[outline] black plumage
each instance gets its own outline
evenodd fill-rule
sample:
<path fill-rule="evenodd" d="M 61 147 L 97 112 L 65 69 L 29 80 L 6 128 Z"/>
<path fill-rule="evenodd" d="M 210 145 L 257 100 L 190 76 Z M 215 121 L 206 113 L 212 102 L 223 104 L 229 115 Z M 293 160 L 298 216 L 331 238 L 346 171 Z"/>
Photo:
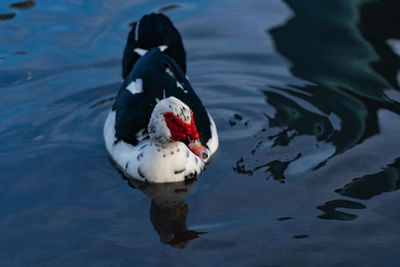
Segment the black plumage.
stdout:
<path fill-rule="evenodd" d="M 116 112 L 116 118 L 115 127 L 117 140 L 122 140 L 135 146 L 138 142 L 136 136 L 138 132 L 144 129 L 144 134 L 147 135 L 147 127 L 153 110 L 157 102 L 156 99 L 162 100 L 165 97 L 173 96 L 179 99 L 192 109 L 199 134 L 201 143 L 205 145 L 211 137 L 210 122 L 207 112 L 185 76 L 186 72 L 185 53 L 180 35 L 167 17 L 161 14 L 153 14 L 145 16 L 137 23 L 129 34 L 127 44 L 124 52 L 123 65 L 123 73 L 124 81 L 119 91 L 112 109 Z M 126 89 L 129 84 L 138 79 L 142 79 L 142 92 L 133 94 Z M 133 51 L 135 48 L 148 49 L 147 53 L 141 57 Z M 165 45 L 169 47 L 162 53 L 158 47 L 158 46 Z M 135 40 L 135 29 L 139 24 L 138 40 Z M 172 76 L 166 72 L 167 67 Z"/>
<path fill-rule="evenodd" d="M 129 32 L 127 43 L 125 49 L 122 63 L 123 67 L 122 76 L 125 80 L 131 71 L 135 63 L 140 57 L 138 54 L 134 53 L 134 48 L 140 48 L 148 50 L 154 47 L 164 45 L 168 46 L 165 53 L 174 59 L 178 64 L 184 73 L 186 75 L 186 56 L 181 37 L 177 29 L 173 25 L 169 18 L 162 14 L 153 14 L 143 16 L 139 22 L 134 24 L 130 33 Z"/>

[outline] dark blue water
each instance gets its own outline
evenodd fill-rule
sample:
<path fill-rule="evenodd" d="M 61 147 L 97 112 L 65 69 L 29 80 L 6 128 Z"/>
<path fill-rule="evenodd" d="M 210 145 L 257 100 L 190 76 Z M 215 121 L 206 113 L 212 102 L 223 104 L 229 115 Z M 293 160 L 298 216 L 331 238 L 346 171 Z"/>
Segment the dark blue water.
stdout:
<path fill-rule="evenodd" d="M 399 84 L 400 54 L 399 2 L 394 0 L 324 1 L 311 0 L 231 1 L 187 1 L 183 2 L 108 0 L 96 1 L 71 0 L 57 1 L 45 0 L 14 5 L 16 1 L 4 0 L 0 5 L 0 266 L 141 266 L 145 265 L 198 266 L 245 266 L 288 265 L 343 266 L 395 266 L 399 260 L 400 186 L 400 91 Z M 121 82 L 121 58 L 130 24 L 145 14 L 167 6 L 166 12 L 181 32 L 188 55 L 188 74 L 193 86 L 216 121 L 220 137 L 220 151 L 197 182 L 188 184 L 162 185 L 141 187 L 123 178 L 109 161 L 102 137 L 103 123 Z"/>

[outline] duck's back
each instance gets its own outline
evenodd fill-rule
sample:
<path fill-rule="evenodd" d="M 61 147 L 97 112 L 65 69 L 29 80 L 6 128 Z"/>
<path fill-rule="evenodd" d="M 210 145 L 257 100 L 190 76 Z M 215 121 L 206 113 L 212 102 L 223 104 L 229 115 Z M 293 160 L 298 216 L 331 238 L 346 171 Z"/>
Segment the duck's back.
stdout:
<path fill-rule="evenodd" d="M 186 56 L 181 37 L 177 29 L 173 25 L 169 18 L 162 14 L 153 14 L 143 16 L 140 21 L 134 23 L 132 29 L 129 34 L 126 46 L 124 50 L 124 54 L 122 64 L 122 75 L 125 80 L 127 78 L 136 62 L 141 56 L 133 51 L 138 48 L 141 49 L 149 50 L 154 47 L 167 46 L 167 48 L 164 53 L 174 59 L 185 75 L 186 73 Z"/>
<path fill-rule="evenodd" d="M 125 48 L 123 62 L 123 76 L 125 80 L 118 93 L 113 109 L 116 113 L 115 127 L 117 140 L 121 140 L 133 145 L 138 144 L 138 139 L 147 137 L 147 128 L 152 111 L 158 100 L 171 96 L 178 98 L 190 107 L 195 115 L 195 120 L 199 133 L 201 142 L 206 145 L 211 138 L 210 119 L 206 110 L 185 76 L 186 70 L 185 53 L 180 35 L 167 17 L 161 14 L 151 14 L 143 17 L 133 28 L 129 34 L 127 44 Z M 143 56 L 138 54 L 144 50 L 148 50 Z"/>

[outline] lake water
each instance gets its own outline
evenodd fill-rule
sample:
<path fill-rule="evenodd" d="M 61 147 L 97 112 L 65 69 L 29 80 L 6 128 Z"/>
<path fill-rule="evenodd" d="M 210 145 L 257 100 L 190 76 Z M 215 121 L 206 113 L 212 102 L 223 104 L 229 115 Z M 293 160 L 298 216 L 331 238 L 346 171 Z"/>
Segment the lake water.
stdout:
<path fill-rule="evenodd" d="M 207 266 L 378 266 L 393 266 L 399 262 L 400 222 L 400 101 L 399 75 L 400 63 L 400 5 L 398 1 L 349 0 L 327 1 L 314 0 L 190 1 L 178 2 L 111 0 L 44 0 L 15 5 L 15 1 L 3 0 L 0 7 L 0 266 Z M 108 111 L 121 82 L 121 59 L 130 23 L 162 7 L 181 33 L 188 56 L 188 74 L 192 85 L 215 120 L 220 135 L 220 150 L 198 180 L 188 184 L 160 185 L 140 188 L 124 178 L 110 162 L 103 142 L 102 129 Z"/>

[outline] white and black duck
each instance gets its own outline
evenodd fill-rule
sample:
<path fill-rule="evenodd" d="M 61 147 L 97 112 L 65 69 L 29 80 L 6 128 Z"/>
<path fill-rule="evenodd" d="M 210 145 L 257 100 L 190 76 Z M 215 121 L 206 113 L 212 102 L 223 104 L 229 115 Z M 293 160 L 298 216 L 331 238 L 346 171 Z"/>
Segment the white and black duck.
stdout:
<path fill-rule="evenodd" d="M 107 149 L 112 159 L 123 172 L 133 178 L 143 181 L 160 183 L 181 181 L 192 178 L 199 174 L 218 148 L 218 136 L 214 122 L 186 78 L 186 56 L 179 33 L 168 18 L 162 14 L 151 14 L 145 16 L 137 23 L 133 27 L 128 37 L 123 59 L 123 75 L 124 81 L 118 93 L 104 126 L 104 136 Z"/>

